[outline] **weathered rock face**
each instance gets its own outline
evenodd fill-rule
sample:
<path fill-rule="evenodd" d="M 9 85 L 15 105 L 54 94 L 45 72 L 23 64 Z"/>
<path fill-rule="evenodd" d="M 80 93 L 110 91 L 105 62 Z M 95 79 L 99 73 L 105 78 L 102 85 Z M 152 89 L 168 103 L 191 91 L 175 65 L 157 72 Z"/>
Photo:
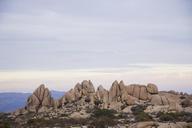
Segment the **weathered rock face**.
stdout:
<path fill-rule="evenodd" d="M 132 84 L 132 85 L 127 86 L 126 89 L 128 94 L 141 100 L 146 100 L 151 99 L 149 97 L 150 93 L 147 91 L 147 87 L 143 85 Z"/>
<path fill-rule="evenodd" d="M 121 100 L 119 99 L 122 93 L 121 91 L 123 91 L 121 89 L 122 89 L 124 85 L 121 84 L 121 88 L 120 88 L 120 84 L 119 86 L 118 81 L 114 81 L 109 91 L 109 102 L 115 102 Z"/>
<path fill-rule="evenodd" d="M 36 112 L 37 111 L 42 107 L 52 107 L 54 102 L 50 92 L 47 87 L 46 89 L 44 85 L 40 85 L 33 93 L 28 99 L 27 101 L 27 105 L 26 107 L 28 111 Z"/>

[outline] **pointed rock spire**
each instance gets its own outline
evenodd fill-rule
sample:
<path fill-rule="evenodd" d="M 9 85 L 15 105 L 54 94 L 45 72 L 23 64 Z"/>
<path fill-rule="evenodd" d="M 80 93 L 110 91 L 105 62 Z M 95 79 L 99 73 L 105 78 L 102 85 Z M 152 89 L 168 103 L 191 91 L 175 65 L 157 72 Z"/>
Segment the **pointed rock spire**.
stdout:
<path fill-rule="evenodd" d="M 39 108 L 44 107 L 49 107 L 53 106 L 53 97 L 52 99 L 51 94 L 48 88 L 45 88 L 45 84 L 44 86 L 43 84 L 39 86 L 28 99 L 27 102 L 27 109 L 30 111 L 34 111 L 34 112 L 38 111 Z"/>

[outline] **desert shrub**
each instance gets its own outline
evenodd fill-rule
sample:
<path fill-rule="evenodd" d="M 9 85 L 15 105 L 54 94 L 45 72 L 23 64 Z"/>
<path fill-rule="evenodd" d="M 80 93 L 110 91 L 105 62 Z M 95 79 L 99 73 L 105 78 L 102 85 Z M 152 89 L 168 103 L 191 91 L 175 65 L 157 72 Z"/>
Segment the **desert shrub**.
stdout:
<path fill-rule="evenodd" d="M 109 126 L 113 126 L 117 124 L 117 122 L 109 117 L 104 116 L 100 116 L 102 117 L 96 118 L 96 119 L 92 121 L 91 125 L 95 126 L 95 128 L 105 128 Z"/>
<path fill-rule="evenodd" d="M 103 109 L 95 109 L 93 113 L 93 117 L 97 117 L 95 118 L 100 117 L 107 117 L 114 118 L 115 116 L 113 115 L 117 112 L 115 110 Z"/>
<path fill-rule="evenodd" d="M 175 121 L 175 116 L 172 114 L 163 114 L 159 116 L 160 121 Z"/>
<path fill-rule="evenodd" d="M 68 117 L 69 115 L 65 113 L 63 113 L 59 116 L 64 117 Z"/>
<path fill-rule="evenodd" d="M 185 127 L 188 128 L 192 128 L 192 124 L 189 124 Z"/>
<path fill-rule="evenodd" d="M 192 104 L 190 100 L 188 99 L 184 99 L 181 103 L 182 107 L 190 107 Z"/>
<path fill-rule="evenodd" d="M 150 116 L 146 113 L 144 111 L 146 108 L 147 107 L 142 105 L 139 105 L 132 107 L 131 110 L 132 111 L 134 116 L 135 116 L 135 121 L 138 122 L 145 121 L 149 121 L 153 120 L 151 116 Z"/>
<path fill-rule="evenodd" d="M 150 116 L 146 113 L 145 112 L 141 112 L 137 114 L 136 113 L 135 118 L 136 122 L 149 121 L 153 120 L 151 116 Z"/>
<path fill-rule="evenodd" d="M 0 128 L 11 128 L 10 124 L 7 122 L 0 122 Z"/>
<path fill-rule="evenodd" d="M 174 122 L 179 121 L 192 122 L 192 113 L 181 112 L 177 113 L 166 113 L 160 112 L 157 114 L 157 118 L 158 117 L 160 121 L 173 121 Z"/>
<path fill-rule="evenodd" d="M 131 108 L 131 112 L 132 111 L 134 115 L 144 112 L 144 109 L 145 111 L 146 107 L 142 105 L 136 105 L 138 106 L 134 106 Z"/>
<path fill-rule="evenodd" d="M 97 99 L 97 100 L 94 101 L 94 104 L 97 106 L 103 103 L 102 102 L 102 101 Z"/>
<path fill-rule="evenodd" d="M 186 98 L 183 94 L 182 96 L 181 94 L 180 99 L 185 99 Z"/>
<path fill-rule="evenodd" d="M 85 100 L 85 102 L 89 103 L 91 101 L 90 97 L 86 97 Z"/>

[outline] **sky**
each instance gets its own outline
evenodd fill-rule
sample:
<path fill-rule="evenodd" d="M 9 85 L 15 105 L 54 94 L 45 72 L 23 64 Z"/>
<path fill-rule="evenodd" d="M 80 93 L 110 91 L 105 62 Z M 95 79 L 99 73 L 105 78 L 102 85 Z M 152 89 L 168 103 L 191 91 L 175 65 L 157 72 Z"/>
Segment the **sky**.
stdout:
<path fill-rule="evenodd" d="M 126 84 L 136 83 L 141 84 L 156 83 L 160 90 L 171 90 L 182 91 L 192 93 L 192 0 L 128 0 L 70 0 L 35 0 L 31 1 L 23 0 L 0 0 L 0 92 L 8 92 L 12 91 L 21 92 L 31 92 L 42 83 L 46 84 L 50 89 L 66 91 L 73 87 L 76 83 L 86 79 L 91 79 L 96 87 L 101 84 L 108 89 L 114 80 L 124 80 Z"/>

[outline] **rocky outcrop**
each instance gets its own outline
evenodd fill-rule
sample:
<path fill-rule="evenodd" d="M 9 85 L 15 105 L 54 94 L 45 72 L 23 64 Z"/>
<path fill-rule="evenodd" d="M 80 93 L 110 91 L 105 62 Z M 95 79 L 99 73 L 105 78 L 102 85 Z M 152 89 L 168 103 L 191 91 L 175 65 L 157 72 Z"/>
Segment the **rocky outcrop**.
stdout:
<path fill-rule="evenodd" d="M 51 94 L 48 88 L 45 88 L 45 84 L 44 86 L 43 84 L 39 86 L 28 99 L 27 102 L 26 108 L 27 110 L 33 112 L 37 112 L 40 108 L 44 107 L 42 108 L 48 108 L 53 106 L 54 102 L 52 96 L 51 98 Z"/>
<path fill-rule="evenodd" d="M 121 81 L 119 85 L 118 81 L 114 81 L 109 91 L 109 102 L 115 102 L 120 101 L 121 96 L 124 92 L 123 91 L 125 87 L 123 81 Z"/>
<path fill-rule="evenodd" d="M 91 81 L 84 80 L 81 84 L 79 83 L 76 84 L 74 88 L 75 89 L 72 89 L 66 93 L 65 94 L 60 100 L 60 104 L 62 105 L 64 104 L 73 102 L 81 99 L 84 98 L 88 101 L 89 99 L 92 103 L 94 102 L 95 90 L 93 85 Z"/>
<path fill-rule="evenodd" d="M 155 90 L 155 85 L 153 84 L 149 84 L 146 86 L 144 85 L 132 84 L 128 86 L 126 86 L 126 89 L 128 94 L 137 98 L 141 100 L 149 100 L 151 99 L 151 95 L 158 94 L 157 87 Z"/>
<path fill-rule="evenodd" d="M 99 106 L 103 108 L 120 109 L 121 106 L 125 104 L 128 105 L 133 105 L 137 103 L 138 103 L 139 100 L 147 101 L 151 100 L 152 96 L 158 94 L 158 90 L 156 85 L 152 84 L 148 84 L 147 86 L 143 85 L 134 84 L 126 86 L 123 81 L 118 82 L 117 80 L 113 82 L 111 87 L 108 91 L 101 86 L 98 87 L 96 91 L 96 93 L 92 82 L 89 80 L 84 80 L 81 84 L 79 83 L 76 84 L 74 88 L 69 91 L 59 100 L 60 102 L 60 106 L 63 106 L 63 108 L 65 104 L 70 103 L 83 99 L 86 101 L 88 101 L 93 104 L 96 102 L 97 105 L 99 102 Z"/>
<path fill-rule="evenodd" d="M 74 88 L 65 93 L 63 97 L 58 100 L 53 100 L 53 99 L 49 90 L 44 85 L 40 85 L 27 100 L 27 104 L 25 108 L 26 109 L 21 109 L 16 112 L 19 113 L 25 113 L 26 111 L 37 112 L 41 112 L 46 111 L 50 108 L 54 108 L 57 109 L 59 108 L 64 109 L 68 106 L 74 106 L 75 103 L 75 107 L 71 107 L 71 109 L 74 108 L 72 111 L 80 110 L 86 106 L 89 106 L 94 107 L 94 104 L 95 105 L 100 108 L 113 109 L 120 111 L 124 108 L 128 106 L 145 103 L 146 102 L 150 102 L 150 104 L 157 106 L 168 106 L 168 111 L 182 111 L 180 94 L 179 96 L 174 93 L 162 92 L 158 92 L 158 89 L 156 85 L 150 83 L 146 86 L 137 84 L 125 85 L 123 81 L 118 82 L 117 80 L 113 82 L 111 87 L 109 91 L 105 89 L 101 85 L 97 88 L 96 92 L 91 80 L 85 80 L 80 83 L 77 83 Z M 148 110 L 158 110 L 162 107 L 153 107 L 155 108 L 151 108 Z M 186 108 L 186 112 L 190 109 Z M 181 96 L 185 97 L 185 95 Z"/>

